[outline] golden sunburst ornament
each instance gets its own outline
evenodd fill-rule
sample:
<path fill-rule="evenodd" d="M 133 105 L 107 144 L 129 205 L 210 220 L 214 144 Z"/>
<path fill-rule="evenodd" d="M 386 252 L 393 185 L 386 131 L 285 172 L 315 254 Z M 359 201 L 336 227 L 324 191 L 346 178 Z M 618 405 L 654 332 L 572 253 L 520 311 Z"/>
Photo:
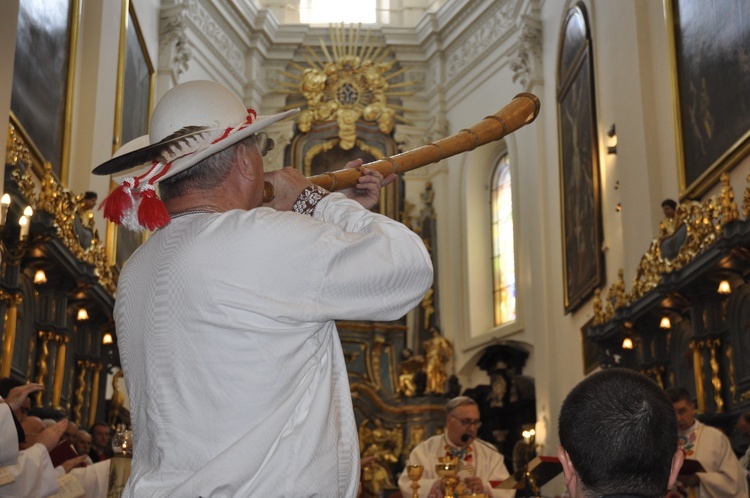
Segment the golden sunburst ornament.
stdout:
<path fill-rule="evenodd" d="M 386 60 L 390 51 L 381 46 L 369 45 L 370 32 L 361 40 L 360 31 L 361 25 L 350 25 L 348 32 L 343 24 L 329 26 L 332 44 L 330 52 L 321 38 L 320 43 L 325 60 L 321 59 L 311 48 L 307 47 L 312 58 L 306 57 L 309 68 L 295 63 L 290 64 L 302 74 L 280 71 L 283 75 L 296 81 L 296 83 L 284 82 L 280 84 L 295 90 L 282 90 L 278 92 L 293 95 L 301 95 L 306 101 L 304 108 L 297 117 L 297 125 L 300 132 L 307 134 L 315 124 L 337 121 L 339 131 L 339 147 L 347 151 L 354 147 L 356 139 L 356 123 L 360 120 L 376 123 L 381 133 L 390 134 L 395 126 L 395 121 L 409 122 L 396 112 L 410 110 L 388 101 L 391 97 L 413 95 L 411 91 L 394 91 L 394 89 L 416 85 L 411 81 L 393 83 L 389 81 L 405 72 L 408 68 L 392 71 L 395 60 Z M 297 103 L 287 107 L 297 107 Z"/>

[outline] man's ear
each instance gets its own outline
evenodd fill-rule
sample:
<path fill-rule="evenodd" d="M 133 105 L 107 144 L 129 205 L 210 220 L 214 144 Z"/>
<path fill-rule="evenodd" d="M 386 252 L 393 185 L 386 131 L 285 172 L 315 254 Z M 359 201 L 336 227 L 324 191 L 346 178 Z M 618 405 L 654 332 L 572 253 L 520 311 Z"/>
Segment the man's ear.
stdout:
<path fill-rule="evenodd" d="M 248 146 L 243 143 L 239 143 L 235 148 L 234 165 L 237 169 L 239 175 L 250 180 L 255 181 L 255 174 L 256 172 L 251 163 L 248 152 Z"/>
<path fill-rule="evenodd" d="M 682 450 L 678 448 L 674 455 L 672 460 L 670 473 L 668 485 L 668 489 L 671 489 L 673 485 L 674 485 L 680 469 L 684 461 L 685 456 Z"/>
<path fill-rule="evenodd" d="M 577 497 L 578 476 L 573 464 L 568 453 L 562 446 L 558 446 L 557 453 L 558 458 L 563 467 L 564 483 L 571 497 Z"/>

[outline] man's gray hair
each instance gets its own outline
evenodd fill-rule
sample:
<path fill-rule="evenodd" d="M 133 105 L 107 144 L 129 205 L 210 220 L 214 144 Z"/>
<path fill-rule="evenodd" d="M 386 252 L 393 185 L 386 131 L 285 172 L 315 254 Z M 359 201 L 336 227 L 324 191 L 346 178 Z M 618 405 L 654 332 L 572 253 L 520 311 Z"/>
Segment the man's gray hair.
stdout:
<path fill-rule="evenodd" d="M 161 199 L 165 201 L 182 196 L 191 191 L 196 190 L 206 191 L 216 188 L 226 179 L 233 164 L 233 158 L 237 147 L 242 144 L 249 148 L 255 145 L 255 135 L 251 135 L 243 140 L 205 158 L 191 167 L 164 180 L 159 183 L 159 192 Z"/>
<path fill-rule="evenodd" d="M 458 396 L 448 401 L 446 405 L 446 414 L 450 414 L 454 410 L 460 406 L 471 405 L 478 406 L 477 402 L 471 398 L 466 396 Z"/>

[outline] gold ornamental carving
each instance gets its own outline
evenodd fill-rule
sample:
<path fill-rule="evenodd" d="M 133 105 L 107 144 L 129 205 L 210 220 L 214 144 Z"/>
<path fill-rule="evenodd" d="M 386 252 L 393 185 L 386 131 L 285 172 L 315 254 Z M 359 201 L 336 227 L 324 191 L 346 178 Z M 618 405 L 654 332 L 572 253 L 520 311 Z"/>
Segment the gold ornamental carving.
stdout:
<path fill-rule="evenodd" d="M 66 363 L 67 345 L 70 340 L 68 336 L 60 334 L 55 334 L 54 339 L 57 343 L 57 354 L 56 359 L 52 393 L 51 406 L 56 409 L 60 409 L 60 403 Z"/>
<path fill-rule="evenodd" d="M 739 219 L 739 210 L 735 201 L 728 174 L 724 173 L 720 176 L 721 186 L 719 194 L 701 201 L 683 201 L 677 206 L 674 220 L 670 221 L 670 229 L 662 222 L 659 237 L 653 240 L 641 258 L 632 281 L 632 287 L 629 293 L 625 292 L 624 285 L 619 278 L 609 289 L 602 317 L 602 322 L 612 319 L 617 308 L 630 305 L 658 286 L 664 275 L 683 268 L 717 242 L 723 231 L 725 225 Z M 670 259 L 663 256 L 661 250 L 662 244 L 677 233 L 684 225 L 685 241 L 680 245 L 676 255 Z M 742 205 L 743 216 L 747 219 L 750 209 L 750 174 Z"/>
<path fill-rule="evenodd" d="M 398 462 L 403 449 L 404 433 L 403 427 L 399 424 L 394 428 L 386 428 L 378 418 L 371 426 L 370 421 L 366 419 L 360 426 L 359 431 L 360 448 L 362 448 L 361 458 L 364 465 L 362 473 L 363 486 L 370 496 L 379 496 L 382 490 L 396 487 L 391 477 L 393 465 Z"/>
<path fill-rule="evenodd" d="M 714 400 L 716 407 L 716 413 L 723 413 L 724 404 L 723 399 L 721 396 L 721 390 L 722 386 L 719 374 L 719 365 L 717 357 L 717 350 L 721 345 L 720 339 L 716 339 L 710 343 L 710 363 L 712 375 L 711 380 L 714 391 Z"/>
<path fill-rule="evenodd" d="M 2 352 L 0 358 L 0 377 L 10 377 L 17 330 L 17 317 L 18 305 L 23 301 L 22 294 L 8 293 L 0 288 L 0 301 L 7 302 L 7 308 L 4 322 L 3 335 Z"/>
<path fill-rule="evenodd" d="M 404 349 L 401 354 L 400 371 L 398 379 L 398 387 L 397 392 L 406 397 L 415 397 L 417 390 L 416 377 L 424 368 L 424 358 L 420 355 L 415 355 L 408 349 Z"/>
<path fill-rule="evenodd" d="M 729 378 L 729 384 L 731 397 L 735 404 L 737 401 L 737 397 L 735 381 L 734 375 L 735 375 L 734 369 L 733 356 L 733 352 L 731 344 L 727 344 L 726 349 L 726 354 L 728 362 Z"/>
<path fill-rule="evenodd" d="M 48 345 L 49 341 L 54 340 L 55 336 L 52 332 L 39 331 L 38 336 L 41 343 L 39 349 L 39 353 L 37 363 L 37 374 L 35 382 L 41 384 L 46 388 L 45 381 L 48 371 L 48 365 L 47 363 L 49 355 L 49 350 Z M 42 397 L 44 389 L 37 394 L 35 402 L 35 407 L 42 407 Z"/>
<path fill-rule="evenodd" d="M 405 72 L 406 68 L 393 71 L 394 60 L 389 59 L 389 50 L 370 42 L 369 30 L 362 40 L 359 26 L 350 26 L 348 30 L 342 25 L 330 26 L 331 50 L 320 40 L 323 59 L 309 47 L 308 68 L 293 62 L 292 67 L 301 73 L 295 74 L 284 71 L 280 73 L 294 82 L 281 81 L 281 85 L 290 89 L 277 92 L 292 95 L 300 95 L 305 101 L 305 107 L 296 118 L 298 130 L 303 133 L 309 132 L 313 125 L 335 121 L 338 126 L 339 147 L 344 150 L 351 150 L 357 142 L 356 123 L 361 120 L 377 124 L 379 130 L 386 135 L 392 132 L 396 121 L 407 122 L 398 112 L 408 110 L 388 101 L 392 97 L 413 95 L 411 91 L 397 90 L 416 84 L 411 81 L 395 83 L 390 80 Z M 289 107 L 297 107 L 296 103 Z"/>
<path fill-rule="evenodd" d="M 447 364 L 452 358 L 454 352 L 452 343 L 444 337 L 442 335 L 439 329 L 434 326 L 431 330 L 431 338 L 423 342 L 423 347 L 425 351 L 425 365 L 426 383 L 425 394 L 445 394 L 447 390 Z"/>
<path fill-rule="evenodd" d="M 93 222 L 92 213 L 80 213 L 81 199 L 61 184 L 52 171 L 51 166 L 48 162 L 43 164 L 38 189 L 31 174 L 34 159 L 29 146 L 12 122 L 9 127 L 6 151 L 6 163 L 14 167 L 11 174 L 26 202 L 33 208 L 53 215 L 57 235 L 67 249 L 80 261 L 92 265 L 101 284 L 110 294 L 115 294 L 116 280 L 112 267 L 108 261 L 106 251 L 95 230 L 93 239 L 89 247 L 82 247 L 75 229 L 76 216 L 81 216 L 82 225 L 90 227 Z"/>

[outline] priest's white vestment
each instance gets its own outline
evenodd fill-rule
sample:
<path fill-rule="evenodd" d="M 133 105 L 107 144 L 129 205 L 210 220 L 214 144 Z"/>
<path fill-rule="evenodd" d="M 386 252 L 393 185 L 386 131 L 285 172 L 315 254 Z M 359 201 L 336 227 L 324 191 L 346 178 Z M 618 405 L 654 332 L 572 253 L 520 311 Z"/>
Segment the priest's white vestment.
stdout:
<path fill-rule="evenodd" d="M 130 401 L 135 443 L 131 477 L 122 496 L 142 498 L 154 496 L 193 497 L 355 497 L 360 473 L 358 439 L 344 357 L 333 319 L 395 321 L 417 305 L 432 282 L 432 265 L 421 239 L 402 224 L 370 211 L 334 192 L 319 201 L 312 217 L 263 207 L 219 213 L 196 213 L 178 217 L 148 239 L 125 264 L 119 279 L 115 313 L 119 347 Z"/>
<path fill-rule="evenodd" d="M 737 458 L 732 449 L 730 441 L 722 432 L 715 428 L 704 424 L 696 420 L 692 427 L 685 431 L 680 433 L 680 443 L 688 459 L 698 460 L 706 471 L 697 474 L 700 484 L 696 489 L 696 498 L 715 498 L 744 497 L 748 496 L 748 484 Z"/>
<path fill-rule="evenodd" d="M 13 418 L 10 406 L 6 403 L 0 403 L 0 467 L 11 465 L 16 462 L 19 450 L 18 439 L 18 435 Z"/>
<path fill-rule="evenodd" d="M 462 467 L 471 466 L 473 470 L 459 470 L 458 478 L 464 478 L 470 476 L 476 476 L 481 478 L 487 491 L 491 491 L 494 498 L 509 498 L 515 496 L 515 490 L 492 489 L 489 481 L 501 481 L 507 479 L 510 475 L 504 463 L 504 457 L 488 443 L 480 440 L 473 440 L 469 446 L 471 452 L 463 458 Z M 433 436 L 419 444 L 411 451 L 407 465 L 423 465 L 424 469 L 419 484 L 418 494 L 419 498 L 427 498 L 439 478 L 435 471 L 435 467 L 438 463 L 438 458 L 449 456 L 449 448 L 454 450 L 458 448 L 450 442 L 444 434 Z M 403 497 L 411 497 L 413 492 L 407 469 L 399 476 L 398 484 Z"/>

